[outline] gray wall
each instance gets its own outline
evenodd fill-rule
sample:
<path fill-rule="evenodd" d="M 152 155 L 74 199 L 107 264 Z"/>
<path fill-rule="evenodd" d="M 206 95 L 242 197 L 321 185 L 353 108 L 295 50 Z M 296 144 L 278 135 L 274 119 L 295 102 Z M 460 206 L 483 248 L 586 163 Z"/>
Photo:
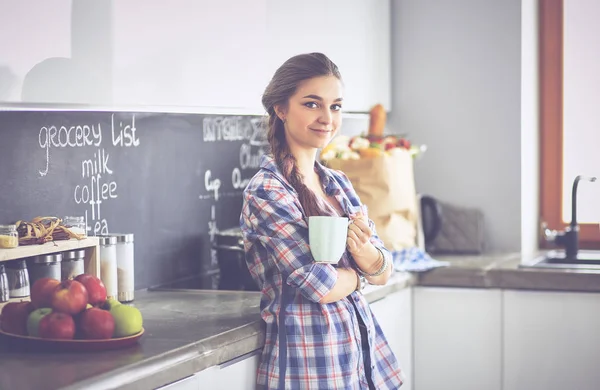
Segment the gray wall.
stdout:
<path fill-rule="evenodd" d="M 521 128 L 520 124 L 521 96 L 521 0 L 434 0 L 392 1 L 392 50 L 393 104 L 388 126 L 390 131 L 408 133 L 413 141 L 428 145 L 428 152 L 415 166 L 418 191 L 458 205 L 477 207 L 483 210 L 486 220 L 488 251 L 519 251 L 521 247 Z"/>

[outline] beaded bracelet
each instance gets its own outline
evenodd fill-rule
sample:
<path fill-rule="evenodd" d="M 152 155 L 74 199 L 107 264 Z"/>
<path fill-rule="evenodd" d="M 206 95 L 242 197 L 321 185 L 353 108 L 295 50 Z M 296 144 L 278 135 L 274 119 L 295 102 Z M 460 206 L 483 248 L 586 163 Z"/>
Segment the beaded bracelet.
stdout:
<path fill-rule="evenodd" d="M 358 272 L 363 275 L 366 276 L 371 277 L 375 277 L 380 275 L 384 273 L 388 265 L 388 262 L 382 251 L 377 247 L 375 247 L 378 251 L 380 255 L 383 260 L 383 264 L 381 266 L 379 270 L 372 274 L 367 273 L 363 271 L 358 267 L 357 268 Z"/>

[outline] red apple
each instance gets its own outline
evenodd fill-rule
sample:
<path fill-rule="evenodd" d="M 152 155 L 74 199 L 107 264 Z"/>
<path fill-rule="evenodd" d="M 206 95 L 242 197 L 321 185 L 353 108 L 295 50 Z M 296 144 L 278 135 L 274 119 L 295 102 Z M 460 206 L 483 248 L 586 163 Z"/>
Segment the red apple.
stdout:
<path fill-rule="evenodd" d="M 91 308 L 81 313 L 81 314 L 78 320 L 78 328 L 80 335 L 83 339 L 110 339 L 113 335 L 115 326 L 115 322 L 113 316 L 109 311 L 98 308 Z"/>
<path fill-rule="evenodd" d="M 102 280 L 95 276 L 90 274 L 79 274 L 74 280 L 79 282 L 83 284 L 86 288 L 88 292 L 88 303 L 94 306 L 99 306 L 106 300 L 107 296 L 107 291 L 105 286 Z"/>
<path fill-rule="evenodd" d="M 56 339 L 73 339 L 75 334 L 75 323 L 71 315 L 60 312 L 53 312 L 46 315 L 40 320 L 38 330 L 39 335 L 41 338 Z"/>
<path fill-rule="evenodd" d="M 56 286 L 51 303 L 51 307 L 56 311 L 65 313 L 71 315 L 76 315 L 85 309 L 88 302 L 88 292 L 83 284 L 74 280 L 65 280 Z"/>
<path fill-rule="evenodd" d="M 3 307 L 1 316 L 0 327 L 4 332 L 20 335 L 27 335 L 27 321 L 29 314 L 36 308 L 29 302 L 22 301 L 18 302 L 9 302 Z"/>
<path fill-rule="evenodd" d="M 37 308 L 50 307 L 54 291 L 61 281 L 51 278 L 46 277 L 36 280 L 32 287 L 30 295 L 32 304 Z"/>

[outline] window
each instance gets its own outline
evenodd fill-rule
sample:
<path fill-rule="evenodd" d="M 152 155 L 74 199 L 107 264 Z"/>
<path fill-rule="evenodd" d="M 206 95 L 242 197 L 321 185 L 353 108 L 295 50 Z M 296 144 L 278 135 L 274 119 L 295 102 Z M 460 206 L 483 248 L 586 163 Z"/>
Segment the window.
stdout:
<path fill-rule="evenodd" d="M 600 32 L 600 27 L 595 27 L 593 22 L 600 9 L 600 3 L 593 0 L 587 1 L 566 2 L 562 0 L 539 0 L 540 66 L 540 197 L 541 219 L 552 229 L 563 230 L 571 220 L 571 190 L 574 177 L 578 174 L 599 176 L 595 184 L 580 182 L 577 197 L 577 217 L 580 227 L 580 248 L 596 249 L 600 248 L 600 163 L 600 89 L 600 77 L 597 70 L 600 65 L 600 48 L 596 50 L 596 38 Z"/>

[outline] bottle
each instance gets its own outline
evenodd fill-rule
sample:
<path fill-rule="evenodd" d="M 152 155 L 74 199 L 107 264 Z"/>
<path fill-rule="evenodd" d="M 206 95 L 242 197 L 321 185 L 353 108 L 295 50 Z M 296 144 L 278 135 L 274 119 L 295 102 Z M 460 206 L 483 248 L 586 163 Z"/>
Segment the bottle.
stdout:
<path fill-rule="evenodd" d="M 0 302 L 6 302 L 8 301 L 10 297 L 9 290 L 9 285 L 6 273 L 4 264 L 0 264 Z"/>
<path fill-rule="evenodd" d="M 134 300 L 134 234 L 119 234 L 115 233 L 110 235 L 117 238 L 117 269 L 118 291 L 118 300 L 121 302 L 129 302 Z"/>
<path fill-rule="evenodd" d="M 25 260 L 14 260 L 6 263 L 5 267 L 9 286 L 9 292 L 10 298 L 22 298 L 29 297 L 30 293 L 30 288 L 29 277 Z"/>
<path fill-rule="evenodd" d="M 99 236 L 100 246 L 100 277 L 106 288 L 107 292 L 107 297 L 117 299 L 118 295 L 117 254 L 116 248 L 117 238 L 113 236 Z"/>
<path fill-rule="evenodd" d="M 19 244 L 18 238 L 18 234 L 16 229 L 16 225 L 12 224 L 10 225 L 0 225 L 0 248 L 5 249 L 16 248 Z"/>

